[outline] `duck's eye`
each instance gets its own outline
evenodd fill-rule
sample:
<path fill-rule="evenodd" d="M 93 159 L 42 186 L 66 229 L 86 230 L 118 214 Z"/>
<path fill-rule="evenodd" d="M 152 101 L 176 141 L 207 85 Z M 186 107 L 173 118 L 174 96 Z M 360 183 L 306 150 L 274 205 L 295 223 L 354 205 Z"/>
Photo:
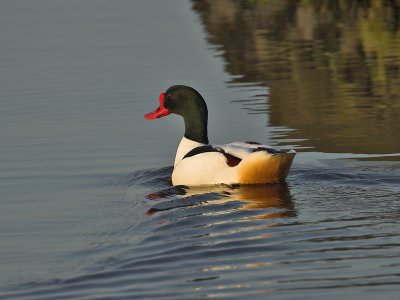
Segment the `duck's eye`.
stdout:
<path fill-rule="evenodd" d="M 172 94 L 167 94 L 167 97 L 165 97 L 169 100 L 170 100 L 172 96 L 170 95 Z"/>

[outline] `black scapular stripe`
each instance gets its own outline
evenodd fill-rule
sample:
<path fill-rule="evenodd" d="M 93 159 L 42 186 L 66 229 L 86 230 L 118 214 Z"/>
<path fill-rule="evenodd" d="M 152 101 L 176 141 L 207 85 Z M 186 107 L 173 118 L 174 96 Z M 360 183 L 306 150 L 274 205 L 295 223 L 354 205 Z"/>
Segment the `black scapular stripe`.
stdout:
<path fill-rule="evenodd" d="M 225 152 L 222 148 L 216 147 L 214 147 L 210 145 L 203 145 L 205 146 L 200 146 L 193 149 L 186 154 L 183 158 L 183 159 L 187 158 L 200 154 L 210 152 L 218 152 L 224 154 L 225 154 Z"/>
<path fill-rule="evenodd" d="M 241 159 L 230 154 L 225 152 L 222 148 L 218 147 L 214 147 L 210 145 L 203 145 L 205 146 L 200 146 L 189 151 L 183 158 L 183 159 L 191 157 L 200 154 L 210 152 L 216 152 L 220 153 L 224 155 L 227 161 L 227 165 L 231 167 L 237 166 L 241 161 Z"/>

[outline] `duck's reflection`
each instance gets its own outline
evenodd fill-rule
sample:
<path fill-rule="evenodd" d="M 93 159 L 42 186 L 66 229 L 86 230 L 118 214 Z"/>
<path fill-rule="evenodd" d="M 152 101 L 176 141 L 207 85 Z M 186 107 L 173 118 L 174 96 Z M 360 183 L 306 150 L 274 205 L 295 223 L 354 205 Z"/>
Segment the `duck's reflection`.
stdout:
<path fill-rule="evenodd" d="M 148 199 L 157 201 L 148 211 L 149 214 L 184 207 L 199 205 L 205 203 L 221 204 L 233 201 L 238 201 L 242 203 L 240 209 L 247 210 L 266 210 L 261 214 L 257 218 L 279 218 L 296 216 L 295 206 L 289 189 L 286 183 L 275 183 L 277 184 L 259 185 L 223 185 L 194 187 L 180 186 L 173 186 L 147 195 Z"/>
<path fill-rule="evenodd" d="M 295 206 L 289 189 L 286 183 L 276 183 L 278 184 L 264 185 L 250 185 L 238 187 L 234 196 L 238 199 L 243 202 L 242 209 L 269 209 L 273 208 L 277 209 L 276 211 L 261 215 L 265 218 L 275 218 L 296 216 Z"/>

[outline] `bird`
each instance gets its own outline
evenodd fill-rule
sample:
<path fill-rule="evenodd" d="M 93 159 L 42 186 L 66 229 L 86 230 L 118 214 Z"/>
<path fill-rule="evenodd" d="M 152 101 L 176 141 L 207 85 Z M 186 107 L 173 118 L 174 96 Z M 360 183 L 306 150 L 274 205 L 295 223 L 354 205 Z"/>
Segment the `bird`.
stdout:
<path fill-rule="evenodd" d="M 183 85 L 173 85 L 159 95 L 159 107 L 153 111 L 144 115 L 144 119 L 153 120 L 173 114 L 183 117 L 185 128 L 184 135 L 180 142 L 176 153 L 172 175 L 172 185 L 180 185 L 193 186 L 223 184 L 237 184 L 241 185 L 274 183 L 284 181 L 288 174 L 297 151 L 292 150 L 288 151 L 281 151 L 256 142 L 237 142 L 221 145 L 210 145 L 208 137 L 208 109 L 205 101 L 198 91 L 191 87 Z"/>

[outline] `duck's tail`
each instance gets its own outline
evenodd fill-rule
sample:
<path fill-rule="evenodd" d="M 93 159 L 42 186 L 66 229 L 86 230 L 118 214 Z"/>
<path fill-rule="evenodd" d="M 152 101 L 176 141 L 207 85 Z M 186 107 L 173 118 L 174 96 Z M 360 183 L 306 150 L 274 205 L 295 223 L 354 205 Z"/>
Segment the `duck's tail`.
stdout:
<path fill-rule="evenodd" d="M 249 155 L 241 161 L 237 167 L 238 184 L 246 184 L 269 183 L 283 181 L 287 176 L 291 167 L 296 151 L 280 152 L 272 154 L 265 151 L 257 151 Z"/>

